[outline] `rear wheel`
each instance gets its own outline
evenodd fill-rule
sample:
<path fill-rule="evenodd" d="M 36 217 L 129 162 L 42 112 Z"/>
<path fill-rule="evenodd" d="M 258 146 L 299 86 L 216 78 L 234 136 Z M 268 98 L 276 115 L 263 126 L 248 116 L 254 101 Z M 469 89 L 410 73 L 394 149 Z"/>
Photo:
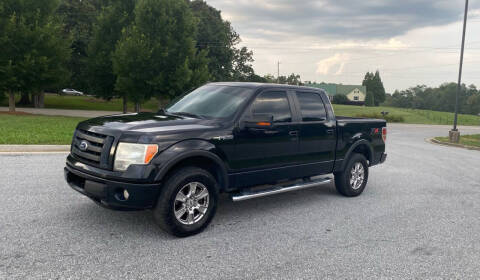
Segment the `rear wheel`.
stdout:
<path fill-rule="evenodd" d="M 178 237 L 183 237 L 193 235 L 200 232 L 206 228 L 213 218 L 217 207 L 218 195 L 215 178 L 207 171 L 196 167 L 187 167 L 177 171 L 168 179 L 163 187 L 158 199 L 157 205 L 154 209 L 154 217 L 159 226 L 164 230 Z"/>
<path fill-rule="evenodd" d="M 345 168 L 342 172 L 335 173 L 335 185 L 338 192 L 343 195 L 348 197 L 352 197 L 360 195 L 364 190 L 368 181 L 368 164 L 366 159 L 363 155 L 359 154 L 353 154 L 350 158 Z"/>

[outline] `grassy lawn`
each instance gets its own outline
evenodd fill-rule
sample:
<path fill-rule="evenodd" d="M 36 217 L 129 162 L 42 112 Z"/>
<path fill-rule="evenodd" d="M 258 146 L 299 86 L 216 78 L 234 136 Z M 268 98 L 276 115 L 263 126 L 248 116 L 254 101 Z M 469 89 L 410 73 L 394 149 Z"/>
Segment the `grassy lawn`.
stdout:
<path fill-rule="evenodd" d="M 453 113 L 433 111 L 427 110 L 409 109 L 389 107 L 367 107 L 343 105 L 334 105 L 335 114 L 340 116 L 363 117 L 382 117 L 381 112 L 384 111 L 388 111 L 387 120 L 389 118 L 396 119 L 392 122 L 400 122 L 414 124 L 424 124 L 447 125 L 453 124 L 454 117 Z M 461 125 L 480 126 L 480 116 L 459 114 L 458 119 L 458 124 Z"/>
<path fill-rule="evenodd" d="M 122 99 L 113 99 L 109 101 L 88 96 L 76 96 L 52 94 L 46 94 L 44 102 L 45 102 L 45 108 L 84 110 L 111 111 L 122 111 L 123 109 Z M 142 105 L 142 109 L 153 111 L 157 109 L 158 105 L 158 101 L 156 99 L 152 99 Z M 130 102 L 128 104 L 128 111 L 134 111 L 134 104 Z M 0 105 L 7 107 L 8 105 L 8 100 L 4 100 Z M 20 96 L 16 96 L 17 102 L 20 98 Z"/>
<path fill-rule="evenodd" d="M 477 135 L 461 135 L 460 140 L 460 144 L 467 146 L 479 147 L 480 149 L 480 134 L 475 134 Z M 435 139 L 441 142 L 448 143 L 449 143 L 449 138 L 447 137 L 435 137 Z"/>
<path fill-rule="evenodd" d="M 76 126 L 83 118 L 49 116 L 29 115 L 20 115 L 0 114 L 0 144 L 70 144 L 72 139 L 73 133 Z"/>

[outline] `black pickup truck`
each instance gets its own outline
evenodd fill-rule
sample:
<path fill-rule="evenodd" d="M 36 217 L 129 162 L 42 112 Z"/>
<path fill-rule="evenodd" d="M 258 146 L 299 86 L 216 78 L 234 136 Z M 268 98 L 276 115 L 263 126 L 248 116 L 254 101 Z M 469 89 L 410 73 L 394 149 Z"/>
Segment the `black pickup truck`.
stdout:
<path fill-rule="evenodd" d="M 208 225 L 216 211 L 219 193 L 228 193 L 236 201 L 332 183 L 332 178 L 324 175 L 333 174 L 336 188 L 343 196 L 356 196 L 362 193 L 367 183 L 369 167 L 385 162 L 386 121 L 382 120 L 336 117 L 326 93 L 322 90 L 307 87 L 250 83 L 209 83 L 175 100 L 170 106 L 155 113 L 140 113 L 106 116 L 81 122 L 76 129 L 64 172 L 66 180 L 71 187 L 104 207 L 115 210 L 152 209 L 155 219 L 161 228 L 177 236 L 186 236 L 198 233 Z"/>

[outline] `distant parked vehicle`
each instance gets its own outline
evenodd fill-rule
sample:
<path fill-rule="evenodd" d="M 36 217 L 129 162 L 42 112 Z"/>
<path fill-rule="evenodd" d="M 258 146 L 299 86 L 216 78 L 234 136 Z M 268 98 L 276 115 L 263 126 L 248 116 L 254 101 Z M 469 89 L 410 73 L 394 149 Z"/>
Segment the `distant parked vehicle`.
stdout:
<path fill-rule="evenodd" d="M 67 88 L 62 90 L 62 94 L 68 95 L 79 96 L 83 96 L 84 94 L 83 92 L 75 90 L 76 89 L 69 89 Z"/>

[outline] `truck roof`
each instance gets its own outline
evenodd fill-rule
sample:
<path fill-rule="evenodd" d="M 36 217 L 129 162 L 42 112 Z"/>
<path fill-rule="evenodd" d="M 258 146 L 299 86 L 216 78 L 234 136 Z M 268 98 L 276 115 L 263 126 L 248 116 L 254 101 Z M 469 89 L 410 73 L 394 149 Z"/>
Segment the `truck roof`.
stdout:
<path fill-rule="evenodd" d="M 281 84 L 267 83 L 245 82 L 215 82 L 211 83 L 208 83 L 208 85 L 219 85 L 232 86 L 250 88 L 254 89 L 267 88 L 276 88 L 295 89 L 304 89 L 320 91 L 324 91 L 323 89 L 311 87 L 303 86 L 291 85 Z"/>

